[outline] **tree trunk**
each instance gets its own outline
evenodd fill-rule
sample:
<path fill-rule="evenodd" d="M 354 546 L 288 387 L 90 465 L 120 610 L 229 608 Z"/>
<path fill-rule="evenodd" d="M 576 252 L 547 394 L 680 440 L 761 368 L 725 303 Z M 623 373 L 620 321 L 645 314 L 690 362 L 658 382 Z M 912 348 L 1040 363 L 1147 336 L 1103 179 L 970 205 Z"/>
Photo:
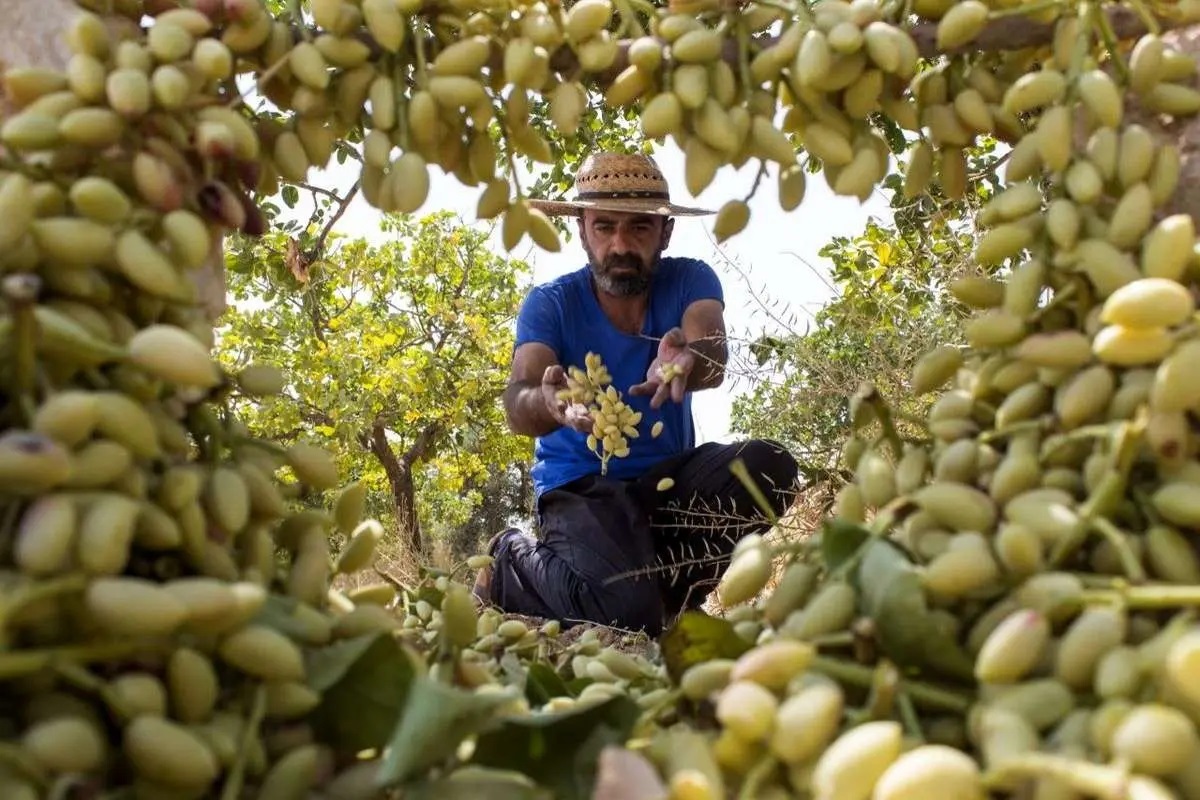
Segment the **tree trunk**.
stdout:
<path fill-rule="evenodd" d="M 397 455 L 386 439 L 386 427 L 382 421 L 376 421 L 369 435 L 360 435 L 360 440 L 376 457 L 385 470 L 392 491 L 399 535 L 416 559 L 424 555 L 420 525 L 415 502 L 415 486 L 413 472 L 417 465 L 432 457 L 436 449 L 436 443 L 443 430 L 439 424 L 432 424 L 421 430 L 409 448 L 401 455 Z"/>
<path fill-rule="evenodd" d="M 394 474 L 389 472 L 389 480 L 391 485 L 398 530 L 408 550 L 416 557 L 420 558 L 423 554 L 423 544 L 419 520 L 416 512 L 415 499 L 415 490 L 411 467 L 397 460 L 400 465 L 399 471 Z"/>
<path fill-rule="evenodd" d="M 415 493 L 411 461 L 398 456 L 387 441 L 384 426 L 377 423 L 372 431 L 368 444 L 370 451 L 379 461 L 385 472 L 391 488 L 398 536 L 415 559 L 422 555 L 422 540 L 419 522 L 416 512 Z"/>

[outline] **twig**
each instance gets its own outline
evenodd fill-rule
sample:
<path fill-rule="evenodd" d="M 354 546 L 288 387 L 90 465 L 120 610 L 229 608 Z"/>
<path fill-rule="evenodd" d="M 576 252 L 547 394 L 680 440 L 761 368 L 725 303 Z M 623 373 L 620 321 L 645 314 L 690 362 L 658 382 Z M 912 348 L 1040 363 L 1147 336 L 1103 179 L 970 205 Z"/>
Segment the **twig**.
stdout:
<path fill-rule="evenodd" d="M 345 196 L 341 198 L 338 207 L 335 212 L 327 222 L 316 239 L 314 245 L 306 255 L 307 260 L 311 263 L 319 258 L 323 252 L 326 241 L 332 229 L 344 214 L 360 189 L 360 181 L 356 181 Z"/>
<path fill-rule="evenodd" d="M 303 182 L 293 182 L 292 185 L 300 189 L 316 194 L 328 196 L 336 202 L 341 203 L 344 198 L 333 190 Z"/>

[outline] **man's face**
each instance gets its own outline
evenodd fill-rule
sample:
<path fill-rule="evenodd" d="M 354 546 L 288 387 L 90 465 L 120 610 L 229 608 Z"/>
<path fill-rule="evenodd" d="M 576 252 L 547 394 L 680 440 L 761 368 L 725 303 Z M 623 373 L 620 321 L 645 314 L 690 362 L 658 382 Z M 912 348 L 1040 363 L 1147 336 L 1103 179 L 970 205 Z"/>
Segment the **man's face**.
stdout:
<path fill-rule="evenodd" d="M 597 285 L 601 290 L 616 296 L 636 296 L 647 291 L 661 254 L 669 242 L 673 221 L 657 215 L 623 212 L 589 210 L 585 211 L 580 221 L 580 233 L 584 248 L 589 257 L 591 270 Z"/>

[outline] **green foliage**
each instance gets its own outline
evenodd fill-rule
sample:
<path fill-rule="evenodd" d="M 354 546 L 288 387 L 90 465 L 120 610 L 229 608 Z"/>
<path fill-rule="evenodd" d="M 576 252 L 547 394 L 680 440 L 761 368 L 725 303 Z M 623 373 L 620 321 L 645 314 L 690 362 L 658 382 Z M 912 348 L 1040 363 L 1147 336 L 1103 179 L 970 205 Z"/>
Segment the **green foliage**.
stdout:
<path fill-rule="evenodd" d="M 732 411 L 733 429 L 750 435 L 774 437 L 799 453 L 807 479 L 817 481 L 833 476 L 841 443 L 849 429 L 848 397 L 867 375 L 901 414 L 919 414 L 927 401 L 907 395 L 908 378 L 915 359 L 935 344 L 959 342 L 967 309 L 947 293 L 949 283 L 970 269 L 974 234 L 973 215 L 995 193 L 1000 181 L 995 141 L 986 141 L 970 152 L 968 189 L 962 200 L 948 200 L 934 188 L 914 199 L 905 198 L 901 173 L 890 174 L 882 186 L 891 192 L 892 226 L 871 219 L 858 237 L 836 237 L 819 252 L 827 261 L 836 297 L 816 314 L 807 330 L 760 336 L 749 348 L 762 373 L 749 391 L 735 400 Z"/>
<path fill-rule="evenodd" d="M 303 436 L 321 440 L 339 454 L 342 475 L 364 481 L 372 491 L 371 512 L 394 511 L 399 525 L 416 513 L 416 520 L 465 521 L 480 497 L 463 489 L 482 485 L 493 471 L 528 459 L 529 442 L 507 432 L 499 402 L 512 345 L 512 323 L 530 270 L 526 264 L 497 257 L 488 250 L 486 231 L 465 226 L 442 212 L 419 220 L 388 218 L 383 229 L 393 239 L 376 247 L 362 240 L 330 241 L 323 253 L 304 252 L 300 243 L 312 239 L 274 231 L 256 242 L 235 241 L 226 256 L 233 305 L 219 330 L 221 359 L 235 367 L 254 361 L 273 363 L 282 368 L 290 381 L 284 396 L 246 404 L 240 411 L 253 431 L 286 442 Z M 419 541 L 419 525 L 409 528 L 411 545 Z"/>

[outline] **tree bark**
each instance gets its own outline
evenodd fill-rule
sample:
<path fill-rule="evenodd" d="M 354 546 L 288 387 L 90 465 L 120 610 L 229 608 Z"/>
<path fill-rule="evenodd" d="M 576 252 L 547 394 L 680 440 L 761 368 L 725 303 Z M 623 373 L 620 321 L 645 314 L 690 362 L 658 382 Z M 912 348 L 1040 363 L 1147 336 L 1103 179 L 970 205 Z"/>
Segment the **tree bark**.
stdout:
<path fill-rule="evenodd" d="M 415 486 L 412 473 L 412 463 L 397 455 L 385 438 L 385 429 L 382 424 L 376 424 L 371 433 L 369 447 L 382 466 L 388 479 L 391 490 L 396 521 L 397 534 L 414 557 L 419 557 L 423 551 L 423 545 L 419 519 L 416 513 L 415 496 Z"/>
<path fill-rule="evenodd" d="M 377 421 L 368 435 L 360 436 L 362 443 L 379 461 L 387 476 L 392 493 L 398 535 L 415 558 L 424 554 L 424 545 L 415 500 L 415 482 L 413 472 L 415 467 L 432 456 L 436 449 L 435 444 L 442 431 L 440 424 L 432 424 L 421 430 L 411 446 L 402 454 L 398 454 L 386 440 L 386 428 L 381 421 Z"/>

